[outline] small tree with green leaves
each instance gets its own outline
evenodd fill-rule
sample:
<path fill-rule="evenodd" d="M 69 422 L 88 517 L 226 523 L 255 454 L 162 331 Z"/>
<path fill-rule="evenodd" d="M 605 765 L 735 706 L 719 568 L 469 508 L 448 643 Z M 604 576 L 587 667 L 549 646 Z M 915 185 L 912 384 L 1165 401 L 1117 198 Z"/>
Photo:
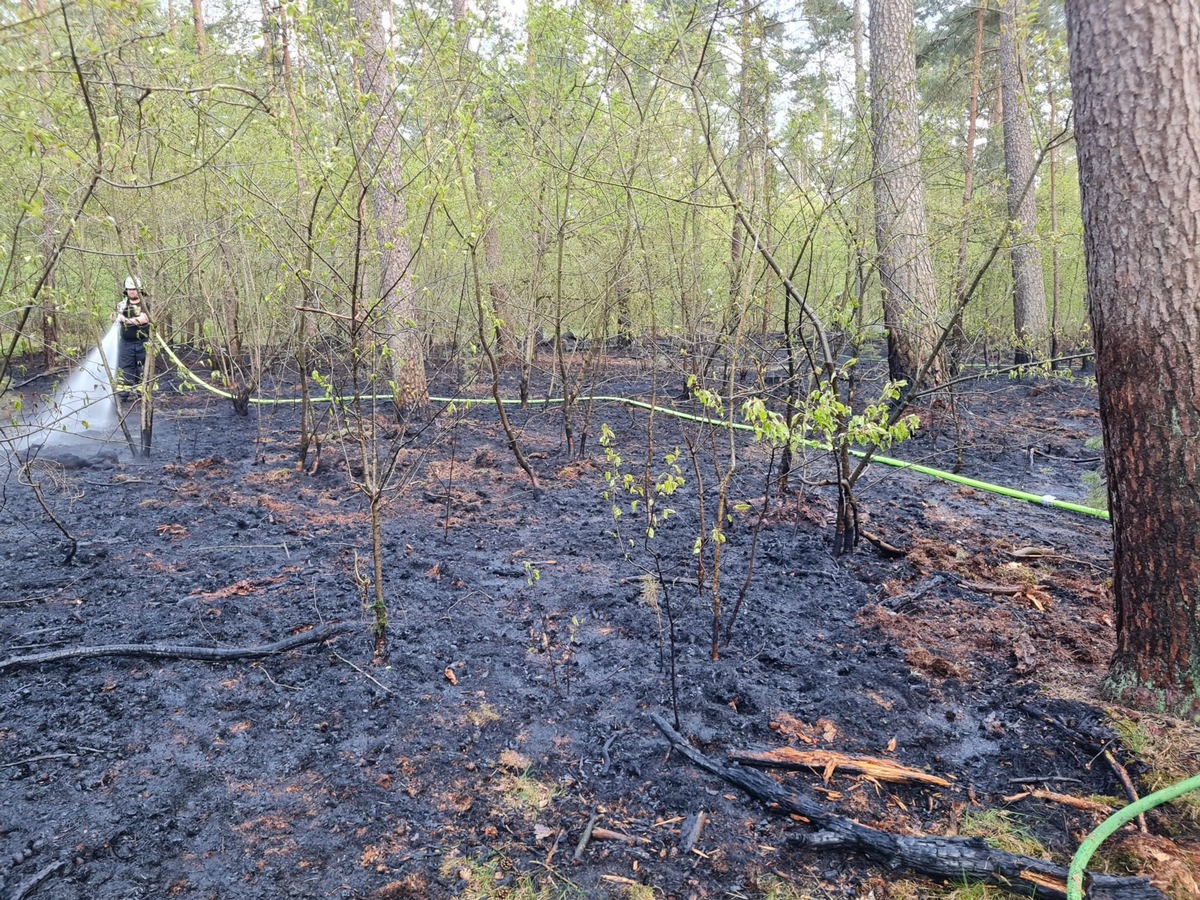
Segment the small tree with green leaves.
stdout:
<path fill-rule="evenodd" d="M 655 539 L 660 529 L 676 516 L 676 511 L 669 504 L 671 499 L 684 484 L 679 447 L 663 454 L 661 468 L 654 470 L 653 416 L 649 428 L 649 447 L 640 473 L 627 466 L 618 449 L 614 433 L 606 423 L 601 425 L 600 443 L 604 450 L 607 467 L 604 473 L 605 488 L 600 496 L 609 503 L 613 524 L 613 535 L 619 542 L 624 558 L 643 572 L 642 598 L 659 619 L 660 664 L 666 671 L 675 721 L 679 722 L 675 619 L 672 609 L 669 579 L 665 575 L 664 560 Z M 661 620 L 664 613 L 667 625 L 668 648 L 664 667 Z M 625 529 L 626 512 L 637 525 Z"/>

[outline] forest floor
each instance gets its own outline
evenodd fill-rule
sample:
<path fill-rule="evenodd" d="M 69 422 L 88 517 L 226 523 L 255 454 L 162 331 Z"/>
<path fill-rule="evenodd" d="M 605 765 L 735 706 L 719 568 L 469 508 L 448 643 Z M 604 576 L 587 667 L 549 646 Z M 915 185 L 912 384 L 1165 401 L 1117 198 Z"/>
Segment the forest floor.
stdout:
<path fill-rule="evenodd" d="M 6 474 L 0 508 L 0 656 L 10 657 L 64 648 L 129 643 L 238 648 L 265 645 L 329 622 L 352 626 L 338 637 L 253 661 L 115 656 L 0 667 L 0 897 L 120 898 L 944 897 L 915 873 L 885 871 L 858 856 L 798 847 L 804 824 L 780 817 L 673 753 L 649 714 L 674 720 L 669 635 L 673 627 L 679 729 L 708 756 L 786 746 L 883 758 L 945 778 L 950 786 L 886 783 L 842 767 L 777 775 L 839 814 L 892 832 L 986 836 L 1062 862 L 1125 792 L 1097 746 L 1122 731 L 1149 746 L 1172 745 L 1200 766 L 1195 732 L 1154 717 L 1115 717 L 1099 701 L 1099 682 L 1113 645 L 1108 522 L 876 464 L 859 488 L 864 528 L 895 551 L 864 541 L 851 557 L 832 557 L 833 494 L 819 485 L 772 502 L 756 537 L 770 452 L 738 431 L 731 528 L 720 555 L 721 637 L 744 585 L 744 599 L 718 661 L 712 661 L 712 555 L 700 589 L 694 543 L 711 524 L 730 436 L 678 418 L 654 416 L 652 473 L 677 446 L 684 484 L 668 501 L 676 512 L 646 544 L 627 506 L 618 540 L 602 476 L 613 468 L 598 440 L 604 423 L 625 471 L 641 478 L 650 440 L 646 410 L 608 402 L 592 406 L 585 456 L 568 455 L 559 406 L 508 409 L 541 487 L 518 469 L 490 402 L 434 404 L 430 416 L 395 434 L 399 470 L 384 509 L 384 587 L 390 617 L 387 660 L 375 659 L 370 629 L 371 536 L 358 459 L 328 411 L 317 471 L 299 469 L 296 405 L 254 405 L 247 417 L 205 392 L 177 393 L 169 376 L 157 398 L 153 456 L 144 460 L 102 435 L 43 448 L 38 465 Z M 922 432 L 889 454 L 952 470 L 961 451 L 964 476 L 1082 503 L 1100 429 L 1094 383 L 1078 379 L 985 379 L 962 391 L 956 431 L 945 408 L 922 409 Z M 1175 821 L 1150 815 L 1151 838 L 1125 837 L 1124 864 L 1183 896 L 1196 885 L 1174 862 L 1197 849 Z M 651 380 L 640 360 L 613 360 L 595 394 L 650 399 Z M 1145 761 L 1114 739 L 1109 745 L 1137 780 L 1149 777 Z M 1088 810 L 1027 793 L 1036 789 L 1095 800 Z M 695 413 L 677 382 L 657 402 Z M 484 399 L 487 385 L 432 388 Z M 644 574 L 658 564 L 669 590 L 653 589 Z M 804 473 L 816 481 L 829 473 L 814 455 Z M 69 543 L 45 510 L 79 543 L 68 564 Z M 46 381 L 25 386 L 31 407 Z"/>

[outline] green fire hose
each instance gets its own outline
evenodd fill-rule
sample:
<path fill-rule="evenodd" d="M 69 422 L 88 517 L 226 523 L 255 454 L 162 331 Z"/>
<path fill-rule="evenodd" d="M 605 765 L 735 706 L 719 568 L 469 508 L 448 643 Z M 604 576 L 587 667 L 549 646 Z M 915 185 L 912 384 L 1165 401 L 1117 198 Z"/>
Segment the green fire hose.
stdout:
<path fill-rule="evenodd" d="M 1058 499 L 1052 495 L 1041 495 L 989 483 L 922 465 L 875 454 L 871 461 L 884 465 L 908 470 L 950 482 L 1014 499 L 1106 520 L 1110 518 L 1109 511 Z M 623 397 L 611 396 L 590 396 L 576 398 L 582 402 L 609 402 L 654 411 L 677 418 L 712 425 L 748 431 L 755 430 L 750 425 L 696 415 Z M 233 395 L 209 383 L 191 371 L 159 336 L 158 343 L 186 379 L 218 396 L 231 400 Z M 270 405 L 300 403 L 299 398 L 250 398 L 250 403 Z M 562 398 L 529 399 L 528 404 L 548 404 L 564 402 Z M 441 403 L 461 402 L 461 399 L 430 396 L 429 401 Z M 392 400 L 391 395 L 373 395 L 367 399 Z M 520 400 L 506 399 L 500 402 L 510 405 L 520 404 Z M 861 458 L 865 455 L 862 451 L 851 450 L 851 454 Z M 813 442 L 805 442 L 808 446 L 816 448 L 821 446 Z M 480 398 L 476 402 L 489 403 L 494 402 Z"/>
<path fill-rule="evenodd" d="M 1067 890 L 1067 900 L 1084 900 L 1084 877 L 1086 865 L 1102 843 L 1122 826 L 1148 810 L 1200 788 L 1200 774 L 1186 780 L 1143 797 L 1113 814 L 1091 833 L 1080 846 L 1073 857 L 1068 871 Z"/>

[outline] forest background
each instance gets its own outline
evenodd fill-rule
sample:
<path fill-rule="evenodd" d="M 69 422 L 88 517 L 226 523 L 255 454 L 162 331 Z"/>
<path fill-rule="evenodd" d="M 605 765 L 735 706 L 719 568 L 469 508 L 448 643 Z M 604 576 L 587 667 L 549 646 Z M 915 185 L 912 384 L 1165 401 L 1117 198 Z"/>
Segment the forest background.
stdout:
<path fill-rule="evenodd" d="M 356 341 L 414 359 L 435 346 L 467 359 L 490 350 L 528 371 L 537 343 L 558 336 L 670 339 L 685 349 L 678 366 L 703 378 L 715 348 L 758 346 L 799 327 L 799 298 L 829 327 L 859 338 L 883 335 L 872 156 L 888 117 L 870 115 L 863 8 L 829 0 L 797 4 L 531 3 L 521 10 L 411 3 L 160 3 L 52 4 L 31 0 L 9 6 L 0 34 L 5 174 L 0 180 L 0 332 L 7 352 L 38 351 L 59 368 L 96 343 L 111 317 L 119 282 L 132 271 L 148 288 L 161 336 L 210 352 L 213 369 L 236 391 L 256 391 L 273 364 L 328 371 Z M 898 205 L 927 207 L 928 257 L 941 322 L 973 284 L 955 342 L 962 359 L 979 350 L 1038 361 L 1087 344 L 1079 199 L 1072 147 L 1054 139 L 1070 115 L 1062 5 L 925 2 L 907 31 L 918 62 L 920 204 L 900 195 Z M 990 264 L 998 247 L 1037 251 L 1039 320 L 1014 319 L 1014 266 Z M 1013 183 L 1036 202 L 1036 220 L 1015 225 L 1008 194 Z M 1005 148 L 1004 109 L 1027 122 L 1025 146 Z M 1004 67 L 1003 35 L 1015 39 L 1016 68 Z"/>

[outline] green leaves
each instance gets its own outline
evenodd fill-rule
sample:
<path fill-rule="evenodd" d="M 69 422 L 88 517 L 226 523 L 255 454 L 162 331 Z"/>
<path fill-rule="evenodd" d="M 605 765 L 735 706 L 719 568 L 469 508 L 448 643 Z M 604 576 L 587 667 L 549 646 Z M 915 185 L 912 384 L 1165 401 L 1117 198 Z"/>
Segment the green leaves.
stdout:
<path fill-rule="evenodd" d="M 676 513 L 672 508 L 658 505 L 658 500 L 672 496 L 685 483 L 679 463 L 680 453 L 678 447 L 663 456 L 663 469 L 651 477 L 648 469 L 639 474 L 622 469 L 623 462 L 615 447 L 615 435 L 608 425 L 602 423 L 599 441 L 605 452 L 605 459 L 608 466 L 603 476 L 607 488 L 602 495 L 609 503 L 614 523 L 621 518 L 627 507 L 630 515 L 639 516 L 644 524 L 644 534 L 647 539 L 653 539 L 657 528 Z"/>
<path fill-rule="evenodd" d="M 790 422 L 781 414 L 768 409 L 761 398 L 752 398 L 743 404 L 742 415 L 745 422 L 753 427 L 756 440 L 795 451 L 801 447 L 831 451 L 846 446 L 887 448 L 912 436 L 919 424 L 918 416 L 908 414 L 890 423 L 891 402 L 899 398 L 904 382 L 887 382 L 881 391 L 879 400 L 857 413 L 839 397 L 828 383 L 811 393 Z"/>

